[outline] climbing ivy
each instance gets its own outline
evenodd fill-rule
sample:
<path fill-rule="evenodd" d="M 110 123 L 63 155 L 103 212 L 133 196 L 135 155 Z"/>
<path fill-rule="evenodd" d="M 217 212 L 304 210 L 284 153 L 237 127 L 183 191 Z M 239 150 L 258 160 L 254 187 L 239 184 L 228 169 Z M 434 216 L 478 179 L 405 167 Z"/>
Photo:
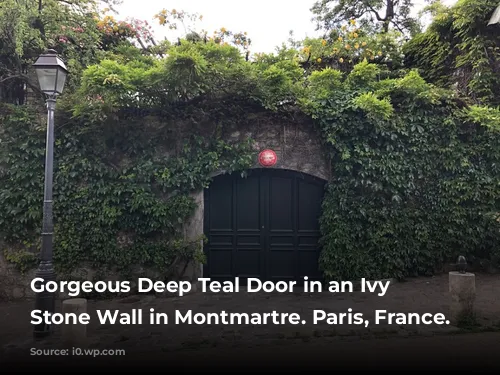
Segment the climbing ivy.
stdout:
<path fill-rule="evenodd" d="M 54 258 L 60 273 L 69 273 L 80 265 L 87 264 L 98 270 L 113 268 L 127 273 L 135 266 L 154 267 L 167 274 L 178 261 L 203 260 L 200 239 L 186 240 L 182 229 L 192 216 L 197 206 L 190 194 L 208 186 L 213 173 L 243 171 L 254 164 L 252 141 L 234 144 L 222 141 L 229 128 L 250 123 L 249 113 L 271 117 L 273 112 L 284 111 L 283 94 L 289 101 L 295 98 L 294 83 L 285 70 L 267 66 L 253 65 L 246 61 L 237 48 L 213 42 L 193 43 L 185 41 L 169 48 L 169 55 L 165 59 L 133 52 L 128 44 L 119 45 L 102 61 L 88 66 L 82 73 L 81 85 L 58 100 L 55 154 L 54 207 L 55 229 Z M 4 242 L 4 255 L 23 270 L 36 263 L 40 249 L 39 228 L 42 218 L 43 175 L 45 146 L 44 121 L 39 114 L 45 112 L 39 108 L 3 106 L 1 114 L 1 138 L 7 140 L 0 146 L 0 198 L 4 204 L 0 209 L 0 241 Z"/>
<path fill-rule="evenodd" d="M 135 46 L 120 30 L 129 26 L 110 18 L 88 20 L 87 25 L 91 30 L 84 59 L 77 62 L 72 38 L 63 39 L 57 47 L 67 57 L 73 56 L 72 70 L 78 73 L 58 102 L 54 175 L 55 261 L 59 273 L 69 273 L 84 263 L 102 271 L 113 268 L 127 274 L 135 266 L 153 267 L 168 275 L 179 262 L 202 261 L 201 238 L 185 239 L 183 227 L 197 207 L 191 193 L 208 186 L 213 172 L 243 172 L 253 164 L 252 141 L 233 143 L 222 141 L 235 127 L 251 125 L 252 118 L 260 116 L 270 124 L 275 118 L 295 120 L 309 114 L 320 132 L 331 161 L 331 174 L 320 220 L 322 236 L 321 267 L 326 277 L 342 279 L 396 277 L 432 273 L 462 254 L 473 260 L 499 261 L 500 237 L 500 111 L 495 107 L 498 103 L 498 37 L 483 30 L 485 17 L 494 6 L 487 0 L 462 0 L 452 9 L 439 11 L 428 31 L 414 38 L 401 52 L 401 40 L 389 33 L 374 35 L 352 22 L 323 39 L 308 39 L 282 46 L 276 53 L 249 57 L 250 40 L 245 33 L 233 33 L 223 28 L 212 37 L 194 33 L 177 43 L 166 42 L 150 46 L 135 32 L 141 46 Z M 6 259 L 25 271 L 37 264 L 40 244 L 45 146 L 45 108 L 0 106 L 0 243 Z M 172 26 L 169 17 L 179 21 L 178 11 L 161 11 L 157 17 L 162 25 Z M 459 89 L 452 92 L 434 85 L 451 88 L 461 73 L 467 73 Z M 70 33 L 82 33 L 78 27 Z"/>
<path fill-rule="evenodd" d="M 190 193 L 208 186 L 212 173 L 222 170 L 228 172 L 248 168 L 253 161 L 250 153 L 251 142 L 233 145 L 214 139 L 210 140 L 197 136 L 188 137 L 179 151 L 162 153 L 159 147 L 162 138 L 161 129 L 156 132 L 157 141 L 140 142 L 151 135 L 140 122 L 131 120 L 117 129 L 110 127 L 104 132 L 82 136 L 81 122 L 65 123 L 63 118 L 58 118 L 64 124 L 57 128 L 55 152 L 54 211 L 56 237 L 54 259 L 60 273 L 69 272 L 85 263 L 98 270 L 113 268 L 127 273 L 132 266 L 151 266 L 162 272 L 170 271 L 170 267 L 179 261 L 204 260 L 199 238 L 185 240 L 182 231 L 183 224 L 191 217 L 196 206 Z M 0 115 L 2 126 L 1 140 L 6 140 L 0 150 L 1 180 L 0 201 L 0 225 L 5 254 L 8 260 L 18 264 L 23 271 L 35 264 L 40 248 L 39 236 L 42 213 L 40 199 L 43 194 L 43 174 L 45 147 L 44 128 L 35 112 L 26 107 L 3 106 Z"/>
<path fill-rule="evenodd" d="M 323 213 L 321 218 L 322 242 L 321 267 L 327 277 L 349 279 L 399 277 L 422 274 L 431 274 L 447 263 L 454 263 L 459 254 L 466 255 L 470 260 L 485 259 L 499 262 L 500 226 L 498 220 L 500 197 L 500 152 L 499 111 L 492 108 L 468 108 L 451 94 L 428 84 L 414 71 L 399 79 L 376 80 L 378 67 L 365 62 L 357 65 L 352 73 L 343 79 L 331 73 L 322 72 L 311 75 L 308 100 L 304 101 L 304 109 L 317 120 L 332 160 L 332 176 L 323 204 Z M 322 85 L 318 84 L 318 75 L 336 78 L 336 85 L 324 79 Z"/>
<path fill-rule="evenodd" d="M 489 0 L 459 0 L 454 7 L 444 7 L 437 1 L 430 9 L 434 16 L 433 21 L 427 31 L 414 37 L 405 47 L 406 63 L 409 67 L 419 68 L 424 78 L 436 84 L 449 87 L 456 87 L 464 97 L 468 97 L 477 103 L 489 104 L 496 106 L 500 104 L 500 71 L 498 62 L 500 55 L 500 25 L 488 25 L 489 20 L 499 3 Z"/>

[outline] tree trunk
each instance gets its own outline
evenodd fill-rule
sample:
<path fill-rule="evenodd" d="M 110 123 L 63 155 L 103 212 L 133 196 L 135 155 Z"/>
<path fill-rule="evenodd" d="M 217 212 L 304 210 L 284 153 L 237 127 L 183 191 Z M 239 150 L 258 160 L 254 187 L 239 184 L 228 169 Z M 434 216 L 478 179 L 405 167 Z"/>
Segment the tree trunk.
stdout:
<path fill-rule="evenodd" d="M 394 16 L 394 1 L 392 0 L 387 0 L 386 16 L 385 17 L 383 28 L 384 33 L 387 33 L 389 30 L 390 23 L 391 23 Z"/>

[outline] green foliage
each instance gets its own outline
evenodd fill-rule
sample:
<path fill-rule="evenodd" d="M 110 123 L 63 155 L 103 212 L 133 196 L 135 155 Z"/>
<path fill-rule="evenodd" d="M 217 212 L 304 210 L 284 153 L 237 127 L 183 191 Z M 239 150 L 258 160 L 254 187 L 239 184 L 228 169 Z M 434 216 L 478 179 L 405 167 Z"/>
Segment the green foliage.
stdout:
<path fill-rule="evenodd" d="M 316 71 L 312 72 L 308 79 L 311 91 L 316 99 L 327 99 L 331 92 L 342 87 L 342 79 L 343 75 L 340 71 L 330 68 L 326 68 L 320 71 Z"/>
<path fill-rule="evenodd" d="M 496 106 L 500 104 L 500 40 L 499 25 L 487 25 L 490 18 L 498 4 L 489 0 L 462 0 L 451 8 L 435 5 L 431 8 L 434 18 L 432 23 L 426 32 L 416 36 L 405 45 L 406 64 L 410 67 L 419 68 L 424 78 L 430 82 L 447 87 L 456 87 L 464 97 L 469 97 L 476 103 Z"/>
<path fill-rule="evenodd" d="M 418 20 L 410 15 L 411 8 L 414 2 L 410 0 L 395 1 L 391 0 L 384 1 L 380 0 L 317 0 L 311 10 L 315 16 L 318 27 L 326 30 L 330 30 L 334 27 L 344 22 L 352 20 L 358 20 L 363 24 L 372 28 L 377 31 L 387 32 L 391 28 L 408 33 L 416 33 L 420 28 Z"/>
<path fill-rule="evenodd" d="M 375 67 L 362 64 L 341 83 L 336 80 L 329 94 L 325 93 L 327 85 L 308 84 L 308 101 L 304 101 L 304 109 L 314 117 L 321 130 L 332 161 L 332 178 L 324 200 L 321 224 L 323 248 L 320 263 L 327 278 L 346 279 L 400 277 L 421 274 L 432 274 L 446 263 L 454 263 L 458 254 L 465 254 L 469 259 L 480 258 L 497 259 L 500 240 L 500 226 L 497 220 L 500 200 L 500 134 L 491 124 L 498 116 L 497 112 L 483 108 L 471 108 L 465 111 L 470 117 L 464 116 L 460 103 L 455 101 L 452 94 L 425 83 L 416 72 L 410 72 L 402 78 L 377 81 Z M 352 85 L 352 77 L 362 78 L 359 85 Z M 327 71 L 325 77 L 338 77 L 334 73 Z M 320 73 L 310 75 L 313 82 Z M 488 126 L 476 126 L 475 121 Z"/>
<path fill-rule="evenodd" d="M 66 124 L 57 129 L 55 182 L 54 187 L 54 212 L 56 237 L 54 258 L 60 272 L 66 273 L 83 264 L 89 264 L 96 269 L 114 268 L 126 273 L 133 266 L 151 266 L 167 274 L 173 264 L 179 261 L 203 260 L 200 239 L 184 240 L 183 226 L 192 215 L 196 205 L 190 193 L 207 186 L 212 173 L 222 170 L 230 172 L 247 168 L 253 161 L 249 155 L 251 143 L 232 145 L 198 136 L 186 137 L 185 146 L 174 153 L 162 151 L 163 133 L 170 131 L 157 123 L 155 142 L 150 140 L 150 133 L 155 126 L 145 127 L 140 119 L 118 124 L 110 124 L 100 129 L 93 124 L 82 134 L 82 122 L 65 123 L 63 118 L 59 118 L 58 124 Z M 9 139 L 0 146 L 0 198 L 2 202 L 0 209 L 1 242 L 10 250 L 20 243 L 37 242 L 42 215 L 40 201 L 43 191 L 44 132 L 35 113 L 24 107 L 3 106 L 1 114 L 1 139 Z M 24 245 L 18 251 L 6 253 L 8 259 L 24 269 L 36 259 L 40 247 Z"/>
<path fill-rule="evenodd" d="M 232 145 L 219 140 L 227 125 L 242 124 L 248 121 L 248 110 L 278 109 L 294 98 L 293 86 L 299 81 L 282 67 L 252 64 L 244 60 L 237 48 L 212 42 L 204 43 L 184 43 L 169 48 L 168 58 L 160 59 L 151 56 L 134 59 L 125 58 L 119 53 L 130 49 L 121 44 L 97 64 L 91 65 L 83 71 L 81 84 L 77 90 L 68 92 L 58 103 L 55 158 L 54 209 L 56 239 L 54 258 L 60 271 L 68 273 L 80 265 L 88 263 L 98 269 L 113 267 L 126 273 L 134 265 L 154 266 L 167 274 L 180 257 L 184 261 L 203 258 L 199 240 L 184 241 L 183 227 L 196 209 L 190 193 L 208 186 L 212 173 L 244 170 L 253 164 L 250 141 Z M 2 134 L 9 141 L 0 148 L 2 170 L 0 195 L 5 203 L 0 210 L 1 239 L 10 248 L 21 241 L 36 241 L 41 220 L 40 196 L 43 180 L 44 135 L 34 109 L 5 107 L 2 113 Z M 184 147 L 177 139 L 185 140 Z"/>
<path fill-rule="evenodd" d="M 95 15 L 99 1 L 89 0 L 78 0 L 73 2 L 71 7 L 56 0 L 46 0 L 42 1 L 32 0 L 19 1 L 15 0 L 5 0 L 0 6 L 0 78 L 3 88 L 3 95 L 9 94 L 13 97 L 4 97 L 3 99 L 12 102 L 22 102 L 23 90 L 16 92 L 16 87 L 26 85 L 36 92 L 38 91 L 37 84 L 30 75 L 29 68 L 36 58 L 48 48 L 54 48 L 65 57 L 70 74 L 67 83 L 69 90 L 77 84 L 80 73 L 85 65 L 98 59 L 101 51 L 100 46 L 100 33 L 96 27 Z"/>
<path fill-rule="evenodd" d="M 11 249 L 5 249 L 3 253 L 4 256 L 7 261 L 15 265 L 18 270 L 22 273 L 24 273 L 32 269 L 38 265 L 39 261 L 37 254 L 30 251 L 24 250 L 16 250 L 12 251 Z"/>
<path fill-rule="evenodd" d="M 69 62 L 71 82 L 58 102 L 55 159 L 55 259 L 60 272 L 67 273 L 86 262 L 103 272 L 110 267 L 128 273 L 132 266 L 154 267 L 169 275 L 180 262 L 203 261 L 200 239 L 185 239 L 184 226 L 197 207 L 191 193 L 208 186 L 212 173 L 243 171 L 252 165 L 251 141 L 234 145 L 220 140 L 235 127 L 249 124 L 252 117 L 295 116 L 301 109 L 316 121 L 331 160 L 331 179 L 323 205 L 321 266 L 327 278 L 396 277 L 433 272 L 447 262 L 454 262 L 459 253 L 474 258 L 500 259 L 499 201 L 500 187 L 500 141 L 498 99 L 498 34 L 485 27 L 491 3 L 485 0 L 460 1 L 452 10 L 434 4 L 435 19 L 428 31 L 415 37 L 407 46 L 407 66 L 402 69 L 401 34 L 393 32 L 374 33 L 367 25 L 359 25 L 346 13 L 339 16 L 350 25 L 335 24 L 324 39 L 307 39 L 278 49 L 276 54 L 257 55 L 249 62 L 249 37 L 222 28 L 211 37 L 194 31 L 176 44 L 166 41 L 147 47 L 142 43 L 151 36 L 145 30 L 140 38 L 128 23 L 92 13 L 97 1 L 78 0 L 72 9 L 55 0 L 46 0 L 41 12 L 16 0 L 0 4 L 0 31 L 4 37 L 13 29 L 15 37 L 1 47 L 0 81 L 11 75 L 21 83 L 33 83 L 22 72 L 45 47 L 55 45 Z M 39 108 L 2 106 L 0 112 L 0 240 L 5 257 L 25 271 L 37 262 L 42 209 L 45 125 Z M 187 16 L 183 12 L 163 10 L 157 16 L 160 23 L 170 27 Z M 457 83 L 461 93 L 475 100 L 472 106 L 442 87 Z M 383 24 L 411 21 L 402 4 L 398 18 L 384 19 Z M 383 4 L 363 1 L 360 6 L 377 8 Z M 83 34 L 75 25 L 86 26 Z M 351 1 L 349 10 L 359 9 Z M 136 36 L 140 47 L 131 43 Z"/>
<path fill-rule="evenodd" d="M 368 117 L 374 120 L 381 119 L 386 120 L 390 118 L 393 113 L 393 107 L 388 99 L 380 99 L 372 92 L 368 92 L 360 95 L 353 100 L 355 107 L 356 107 L 362 110 L 366 113 Z"/>
<path fill-rule="evenodd" d="M 104 16 L 102 9 L 104 5 L 112 5 L 118 0 L 73 0 L 69 2 L 57 0 L 7 0 L 0 3 L 0 93 L 2 101 L 18 104 L 24 104 L 25 91 L 24 86 L 28 86 L 34 93 L 39 94 L 38 84 L 31 66 L 42 52 L 54 48 L 66 62 L 69 72 L 65 92 L 72 91 L 78 87 L 82 72 L 86 67 L 103 59 L 115 48 L 124 49 L 138 43 L 144 49 L 148 49 L 144 42 L 151 42 L 152 37 L 149 32 L 149 26 L 138 20 L 116 22 L 112 16 Z M 128 57 L 137 56 L 137 51 L 142 51 L 135 46 L 135 52 Z"/>
<path fill-rule="evenodd" d="M 293 55 L 308 72 L 319 70 L 329 67 L 348 73 L 359 63 L 366 60 L 386 69 L 396 70 L 402 68 L 402 45 L 404 41 L 404 37 L 400 32 L 394 31 L 383 33 L 374 33 L 366 26 L 359 25 L 354 20 L 334 28 L 323 38 L 306 38 L 301 41 L 296 41 L 291 38 L 288 46 L 284 45 L 280 50 L 278 56 Z"/>
<path fill-rule="evenodd" d="M 68 100 L 75 116 L 91 118 L 95 121 L 103 121 L 119 111 L 127 108 L 156 109 L 166 106 L 161 111 L 166 111 L 173 106 L 185 106 L 196 102 L 198 106 L 192 106 L 193 110 L 199 109 L 205 104 L 210 106 L 207 111 L 216 111 L 211 107 L 213 103 L 232 103 L 233 108 L 237 108 L 241 103 L 275 110 L 281 108 L 287 103 L 296 99 L 299 77 L 297 73 L 299 66 L 293 71 L 288 70 L 289 64 L 270 64 L 263 62 L 252 64 L 244 60 L 237 48 L 226 45 L 221 46 L 213 42 L 201 43 L 192 43 L 184 41 L 181 44 L 170 48 L 168 58 L 147 61 L 122 61 L 107 59 L 98 64 L 88 67 L 83 74 L 82 84 L 76 94 Z"/>
<path fill-rule="evenodd" d="M 493 131 L 500 131 L 500 110 L 488 107 L 483 107 L 475 105 L 465 108 L 464 113 L 469 121 L 482 125 L 489 127 Z"/>
<path fill-rule="evenodd" d="M 349 74 L 347 78 L 347 82 L 350 87 L 354 88 L 358 88 L 369 87 L 376 79 L 380 73 L 380 69 L 377 65 L 368 63 L 367 60 L 365 60 L 358 64 L 357 64 Z"/>

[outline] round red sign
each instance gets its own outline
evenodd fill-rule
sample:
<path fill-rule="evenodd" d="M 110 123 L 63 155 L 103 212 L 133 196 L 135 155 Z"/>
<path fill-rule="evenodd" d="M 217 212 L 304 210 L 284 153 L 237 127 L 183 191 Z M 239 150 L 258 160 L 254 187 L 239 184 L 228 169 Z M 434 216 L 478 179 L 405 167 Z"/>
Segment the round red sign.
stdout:
<path fill-rule="evenodd" d="M 277 161 L 277 157 L 276 153 L 272 150 L 267 149 L 259 153 L 259 162 L 262 166 L 267 167 L 275 165 Z"/>

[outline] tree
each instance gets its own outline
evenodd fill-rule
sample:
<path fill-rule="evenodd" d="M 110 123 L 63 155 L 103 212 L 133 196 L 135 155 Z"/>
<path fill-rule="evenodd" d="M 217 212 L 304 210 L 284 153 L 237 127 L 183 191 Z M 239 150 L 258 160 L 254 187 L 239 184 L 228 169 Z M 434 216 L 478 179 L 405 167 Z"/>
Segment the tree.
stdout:
<path fill-rule="evenodd" d="M 391 27 L 405 34 L 413 34 L 419 30 L 419 24 L 418 20 L 410 16 L 410 11 L 413 4 L 411 0 L 318 0 L 311 9 L 315 16 L 314 19 L 317 23 L 318 29 L 323 29 L 327 31 L 343 23 L 352 19 L 357 20 L 365 26 L 371 26 L 377 31 L 388 32 Z"/>
<path fill-rule="evenodd" d="M 55 48 L 69 60 L 82 61 L 88 58 L 98 44 L 98 37 L 94 30 L 92 13 L 97 10 L 97 2 L 93 0 L 77 0 L 65 2 L 54 0 L 4 0 L 0 8 L 0 100 L 18 104 L 24 104 L 26 86 L 33 91 L 38 91 L 38 87 L 30 69 L 31 65 L 39 55 L 49 48 Z"/>
<path fill-rule="evenodd" d="M 392 32 L 375 34 L 364 28 L 360 28 L 355 20 L 351 20 L 345 24 L 330 31 L 329 35 L 322 38 L 306 38 L 300 41 L 293 39 L 293 33 L 287 43 L 277 50 L 277 56 L 257 54 L 254 59 L 258 62 L 269 61 L 275 63 L 277 58 L 288 60 L 297 60 L 304 72 L 309 73 L 316 70 L 332 68 L 348 74 L 356 64 L 365 60 L 384 67 L 384 74 L 390 71 L 396 71 L 400 68 L 403 61 L 401 36 L 399 32 Z"/>
<path fill-rule="evenodd" d="M 99 28 L 101 9 L 104 5 L 113 10 L 114 5 L 119 4 L 119 0 L 3 0 L 0 5 L 0 101 L 18 104 L 24 104 L 26 97 L 26 88 L 38 93 L 38 83 L 31 70 L 31 66 L 38 56 L 49 48 L 54 49 L 66 60 L 70 73 L 67 85 L 70 91 L 77 83 L 84 67 L 97 61 L 101 58 L 99 54 L 103 51 L 103 39 L 107 36 L 105 28 Z M 137 26 L 132 31 L 136 37 Z M 122 39 L 130 35 L 122 35 Z"/>
<path fill-rule="evenodd" d="M 500 36 L 498 24 L 488 24 L 497 6 L 490 0 L 460 0 L 452 7 L 445 7 L 437 1 L 429 10 L 433 16 L 433 22 L 424 33 L 415 36 L 411 41 L 406 44 L 404 49 L 406 65 L 411 68 L 418 68 L 425 79 L 440 86 L 453 87 L 463 96 L 477 103 L 489 104 L 495 106 L 500 105 Z"/>

